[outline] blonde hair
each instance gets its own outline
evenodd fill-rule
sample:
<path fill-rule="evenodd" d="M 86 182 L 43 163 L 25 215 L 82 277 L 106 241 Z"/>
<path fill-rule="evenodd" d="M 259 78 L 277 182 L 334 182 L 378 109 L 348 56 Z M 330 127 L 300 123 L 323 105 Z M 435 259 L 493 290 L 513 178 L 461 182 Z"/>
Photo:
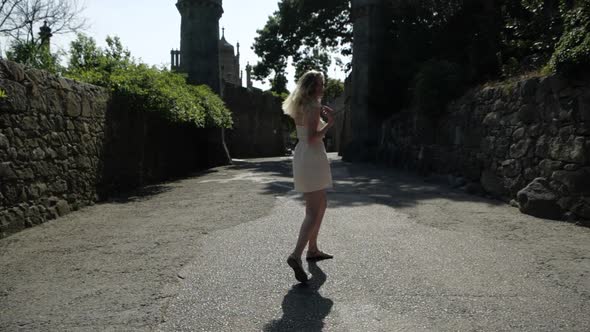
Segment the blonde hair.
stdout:
<path fill-rule="evenodd" d="M 322 72 L 312 70 L 307 72 L 300 77 L 294 90 L 289 95 L 282 105 L 283 112 L 293 118 L 295 118 L 303 112 L 303 105 L 316 101 L 313 99 L 315 91 L 320 79 L 324 80 L 324 76 Z"/>

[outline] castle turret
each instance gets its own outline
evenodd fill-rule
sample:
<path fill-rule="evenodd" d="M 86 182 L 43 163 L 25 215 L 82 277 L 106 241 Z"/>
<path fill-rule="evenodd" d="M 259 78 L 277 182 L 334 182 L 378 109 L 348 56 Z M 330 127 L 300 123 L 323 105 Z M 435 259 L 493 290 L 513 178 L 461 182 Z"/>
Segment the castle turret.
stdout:
<path fill-rule="evenodd" d="M 229 43 L 225 38 L 225 30 L 223 27 L 222 32 L 222 36 L 219 42 L 220 67 L 222 82 L 229 83 L 236 86 L 241 86 L 240 76 L 239 71 L 240 71 L 239 64 L 239 42 L 238 45 L 238 52 L 236 56 L 234 49 L 234 46 Z"/>
<path fill-rule="evenodd" d="M 251 78 L 252 71 L 252 67 L 248 62 L 246 66 L 246 79 L 247 89 L 251 90 L 253 86 Z"/>
<path fill-rule="evenodd" d="M 192 84 L 206 84 L 219 94 L 220 91 L 219 54 L 218 44 L 219 36 L 219 20 L 223 13 L 222 0 L 178 0 L 176 5 L 181 15 L 181 37 L 180 62 L 181 70 L 188 74 L 188 82 Z"/>

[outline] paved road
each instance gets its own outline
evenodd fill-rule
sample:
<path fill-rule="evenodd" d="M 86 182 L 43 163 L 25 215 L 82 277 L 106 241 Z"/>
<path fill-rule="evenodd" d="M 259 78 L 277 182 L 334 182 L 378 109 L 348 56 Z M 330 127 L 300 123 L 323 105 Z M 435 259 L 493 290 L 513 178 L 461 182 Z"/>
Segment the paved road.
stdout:
<path fill-rule="evenodd" d="M 575 225 L 538 219 L 520 214 L 515 208 L 490 200 L 472 196 L 417 177 L 368 165 L 349 165 L 334 158 L 333 171 L 337 186 L 329 195 L 330 201 L 320 239 L 323 248 L 335 254 L 335 259 L 306 266 L 314 276 L 307 287 L 296 284 L 285 260 L 304 214 L 300 196 L 290 191 L 290 163 L 286 158 L 243 161 L 183 180 L 148 188 L 135 195 L 85 209 L 61 219 L 0 240 L 0 330 L 34 330 L 293 331 L 590 331 L 590 229 Z"/>

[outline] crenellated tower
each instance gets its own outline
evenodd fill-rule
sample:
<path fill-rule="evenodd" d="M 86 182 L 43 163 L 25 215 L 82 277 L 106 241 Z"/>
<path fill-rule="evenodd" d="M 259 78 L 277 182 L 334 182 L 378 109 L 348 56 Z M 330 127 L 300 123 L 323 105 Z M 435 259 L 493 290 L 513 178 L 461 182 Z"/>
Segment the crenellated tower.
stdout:
<path fill-rule="evenodd" d="M 180 71 L 188 74 L 188 82 L 192 84 L 208 84 L 215 92 L 220 93 L 220 77 L 219 50 L 218 46 L 219 36 L 219 20 L 223 13 L 222 0 L 178 0 L 176 6 L 181 16 L 181 41 L 180 54 L 178 66 Z"/>

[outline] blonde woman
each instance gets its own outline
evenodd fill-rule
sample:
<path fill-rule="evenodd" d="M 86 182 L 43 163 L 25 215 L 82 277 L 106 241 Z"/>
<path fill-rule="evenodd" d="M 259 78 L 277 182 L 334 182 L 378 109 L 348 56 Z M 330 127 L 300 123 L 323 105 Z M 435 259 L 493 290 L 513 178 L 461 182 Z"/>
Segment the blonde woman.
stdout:
<path fill-rule="evenodd" d="M 319 250 L 317 240 L 320 227 L 327 206 L 326 189 L 332 187 L 332 179 L 330 167 L 325 148 L 322 140 L 327 131 L 334 123 L 333 110 L 326 106 L 322 106 L 321 101 L 324 91 L 324 78 L 321 72 L 309 71 L 300 78 L 295 89 L 283 103 L 283 109 L 285 113 L 293 118 L 296 126 L 298 141 L 294 151 L 293 164 L 293 172 L 295 191 L 303 193 L 306 207 L 305 215 L 294 251 L 287 259 L 287 263 L 295 271 L 295 278 L 300 282 L 308 281 L 308 276 L 303 268 L 301 258 L 306 245 L 308 246 L 306 260 L 317 260 L 333 258 L 333 256 Z M 322 121 L 320 115 L 324 115 L 328 122 Z"/>

